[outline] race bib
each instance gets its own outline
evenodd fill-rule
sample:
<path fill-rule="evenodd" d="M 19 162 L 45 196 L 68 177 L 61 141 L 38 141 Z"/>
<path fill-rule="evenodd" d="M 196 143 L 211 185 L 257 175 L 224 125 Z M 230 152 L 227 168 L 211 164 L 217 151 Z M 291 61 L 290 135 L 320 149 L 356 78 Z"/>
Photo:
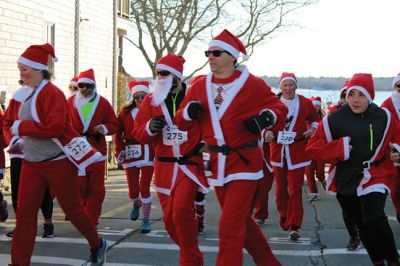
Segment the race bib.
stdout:
<path fill-rule="evenodd" d="M 172 146 L 175 145 L 179 145 L 187 141 L 188 140 L 187 131 L 180 131 L 175 125 L 171 126 L 168 126 L 168 125 L 164 127 L 162 132 L 163 134 L 163 144 L 166 145 Z"/>
<path fill-rule="evenodd" d="M 140 144 L 136 144 L 134 145 L 129 145 L 125 146 L 125 159 L 131 159 L 138 158 L 142 156 L 142 148 Z"/>
<path fill-rule="evenodd" d="M 277 142 L 281 144 L 291 144 L 295 141 L 296 133 L 297 132 L 285 131 L 279 131 L 278 135 Z"/>
<path fill-rule="evenodd" d="M 77 137 L 73 139 L 72 140 L 72 141 L 65 146 L 65 151 L 69 157 L 70 155 L 74 160 L 78 161 L 80 160 L 92 150 L 92 149 L 86 138 L 82 137 Z"/>

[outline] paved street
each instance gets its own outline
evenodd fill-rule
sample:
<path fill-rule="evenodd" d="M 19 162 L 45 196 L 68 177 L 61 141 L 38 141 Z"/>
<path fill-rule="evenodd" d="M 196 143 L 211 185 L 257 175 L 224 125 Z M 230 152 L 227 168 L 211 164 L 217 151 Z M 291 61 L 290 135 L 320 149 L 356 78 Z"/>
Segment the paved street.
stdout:
<path fill-rule="evenodd" d="M 343 223 L 339 207 L 335 198 L 324 193 L 320 193 L 321 199 L 311 204 L 305 199 L 309 189 L 303 185 L 304 221 L 300 233 L 302 237 L 298 242 L 292 242 L 287 239 L 287 232 L 283 232 L 277 224 L 278 218 L 274 200 L 274 188 L 270 193 L 270 217 L 267 222 L 262 228 L 269 241 L 271 248 L 283 265 L 319 265 L 344 266 L 371 265 L 364 249 L 354 252 L 346 251 L 345 247 L 348 242 L 348 236 Z M 155 265 L 160 266 L 178 265 L 178 249 L 168 237 L 163 226 L 158 199 L 153 191 L 154 201 L 151 215 L 153 231 L 146 235 L 140 233 L 140 221 L 131 221 L 129 217 L 130 203 L 127 197 L 127 187 L 123 171 L 110 171 L 107 182 L 107 193 L 100 224 L 98 228 L 99 233 L 109 241 L 108 261 L 106 265 L 111 266 Z M 41 239 L 42 217 L 39 213 L 38 235 L 32 261 L 32 266 L 63 265 L 83 265 L 89 257 L 89 248 L 85 240 L 69 222 L 64 221 L 64 215 L 60 208 L 56 205 L 54 212 L 55 233 L 56 237 L 52 239 Z M 205 224 L 205 234 L 199 237 L 201 249 L 204 253 L 205 265 L 215 265 L 218 248 L 218 229 L 219 207 L 213 191 L 207 197 Z M 6 223 L 0 224 L 0 266 L 7 265 L 10 261 L 10 239 L 4 234 L 12 229 L 15 221 L 14 215 L 11 211 L 10 218 Z M 395 218 L 392 203 L 389 198 L 386 209 L 399 249 L 400 245 L 400 227 Z M 247 253 L 244 259 L 244 265 L 255 265 Z M 10 195 L 6 195 L 6 199 L 11 203 Z"/>

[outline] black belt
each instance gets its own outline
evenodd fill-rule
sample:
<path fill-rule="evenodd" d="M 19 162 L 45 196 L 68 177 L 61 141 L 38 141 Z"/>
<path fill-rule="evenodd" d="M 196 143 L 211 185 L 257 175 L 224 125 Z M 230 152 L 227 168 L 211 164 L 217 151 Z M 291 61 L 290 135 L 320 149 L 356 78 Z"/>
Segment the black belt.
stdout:
<path fill-rule="evenodd" d="M 176 162 L 180 165 L 190 164 L 193 165 L 198 165 L 197 163 L 189 159 L 194 156 L 189 157 L 185 156 L 179 157 L 165 157 L 155 156 L 155 158 L 157 161 L 164 162 Z"/>
<path fill-rule="evenodd" d="M 125 140 L 125 145 L 131 145 L 140 144 L 137 140 L 133 139 L 131 140 Z"/>
<path fill-rule="evenodd" d="M 245 150 L 254 148 L 258 147 L 258 141 L 252 141 L 236 147 L 231 147 L 225 144 L 221 146 L 217 146 L 206 144 L 204 148 L 206 150 L 221 153 L 224 155 L 229 155 L 231 151 L 237 154 L 240 158 L 245 164 L 247 166 L 250 162 L 237 150 Z"/>
<path fill-rule="evenodd" d="M 99 142 L 101 138 L 102 135 L 100 134 L 90 134 L 86 132 L 82 134 L 82 136 L 89 137 L 93 137 L 93 139 L 97 142 Z"/>

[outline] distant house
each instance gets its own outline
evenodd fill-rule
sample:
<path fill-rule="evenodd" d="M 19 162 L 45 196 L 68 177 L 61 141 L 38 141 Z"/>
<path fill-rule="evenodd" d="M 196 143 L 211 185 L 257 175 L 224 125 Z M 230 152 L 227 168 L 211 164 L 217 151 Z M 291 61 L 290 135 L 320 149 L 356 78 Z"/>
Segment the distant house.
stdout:
<path fill-rule="evenodd" d="M 93 68 L 95 72 L 98 91 L 115 105 L 116 99 L 117 75 L 121 60 L 120 56 L 122 47 L 122 37 L 129 29 L 130 0 L 4 0 L 0 0 L 0 90 L 8 91 L 8 99 L 18 87 L 19 74 L 16 65 L 16 61 L 25 48 L 32 44 L 39 44 L 48 42 L 54 45 L 58 62 L 51 65 L 55 78 L 53 82 L 67 94 L 68 83 L 73 76 L 80 71 Z"/>

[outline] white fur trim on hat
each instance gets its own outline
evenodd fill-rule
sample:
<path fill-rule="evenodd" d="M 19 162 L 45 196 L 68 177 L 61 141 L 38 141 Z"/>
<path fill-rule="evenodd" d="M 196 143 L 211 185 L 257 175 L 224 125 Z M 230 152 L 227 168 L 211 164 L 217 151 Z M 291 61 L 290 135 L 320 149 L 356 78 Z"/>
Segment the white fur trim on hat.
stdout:
<path fill-rule="evenodd" d="M 314 100 L 311 102 L 315 105 L 321 106 L 321 101 L 315 100 Z"/>
<path fill-rule="evenodd" d="M 349 88 L 348 87 L 346 94 L 346 99 L 347 101 L 348 97 L 350 91 L 355 89 L 358 90 L 364 94 L 367 98 L 369 103 L 373 103 L 371 102 L 373 101 L 369 92 L 364 88 L 360 86 L 353 86 Z"/>
<path fill-rule="evenodd" d="M 142 92 L 143 92 L 147 94 L 149 93 L 149 88 L 147 86 L 141 85 L 136 85 L 138 86 L 133 86 L 132 89 L 131 93 L 132 97 L 135 93 Z"/>
<path fill-rule="evenodd" d="M 280 84 L 281 85 L 283 81 L 288 80 L 292 80 L 296 85 L 297 87 L 297 80 L 295 78 L 288 76 L 289 77 L 285 77 L 281 79 Z"/>
<path fill-rule="evenodd" d="M 87 83 L 94 84 L 97 83 L 93 80 L 89 78 L 80 78 L 78 81 L 78 83 Z"/>
<path fill-rule="evenodd" d="M 156 69 L 162 69 L 170 72 L 176 76 L 180 79 L 184 78 L 183 77 L 183 73 L 182 73 L 175 69 L 167 65 L 163 64 L 157 64 L 156 67 Z"/>
<path fill-rule="evenodd" d="M 17 61 L 19 63 L 26 65 L 35 69 L 42 70 L 48 70 L 48 66 L 37 62 L 33 61 L 21 56 Z"/>
<path fill-rule="evenodd" d="M 218 40 L 212 40 L 209 44 L 209 48 L 215 46 L 219 47 L 225 50 L 226 51 L 228 51 L 231 55 L 237 59 L 239 57 L 240 53 L 239 51 L 229 44 L 225 42 Z"/>
<path fill-rule="evenodd" d="M 75 81 L 71 81 L 69 84 L 69 86 L 77 87 L 77 82 Z"/>
<path fill-rule="evenodd" d="M 399 82 L 400 80 L 400 74 L 398 74 L 393 80 L 392 86 L 395 90 L 396 88 L 395 87 L 397 82 Z"/>

